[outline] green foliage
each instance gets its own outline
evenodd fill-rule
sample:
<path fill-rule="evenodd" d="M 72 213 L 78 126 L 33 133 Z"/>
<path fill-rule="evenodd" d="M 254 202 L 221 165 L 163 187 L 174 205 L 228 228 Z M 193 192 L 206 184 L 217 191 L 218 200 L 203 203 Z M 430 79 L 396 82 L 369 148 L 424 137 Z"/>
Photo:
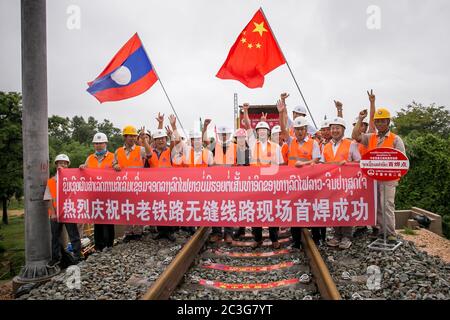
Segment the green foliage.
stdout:
<path fill-rule="evenodd" d="M 416 235 L 416 233 L 413 229 L 406 227 L 405 227 L 403 231 L 400 232 L 407 235 Z"/>
<path fill-rule="evenodd" d="M 402 132 L 407 154 L 410 161 L 410 169 L 407 175 L 403 177 L 397 190 L 396 199 L 396 208 L 401 209 L 409 209 L 413 206 L 422 208 L 443 216 L 443 231 L 446 237 L 450 239 L 450 208 L 448 204 L 450 197 L 450 138 L 449 134 L 450 116 L 448 111 L 434 106 L 424 107 L 419 104 L 415 104 L 400 112 L 394 120 L 396 132 Z M 421 128 L 417 124 L 421 124 L 425 127 Z M 432 121 L 433 117 L 439 118 Z M 447 119 L 445 123 L 442 119 Z"/>
<path fill-rule="evenodd" d="M 403 108 L 393 120 L 396 132 L 402 136 L 406 136 L 412 133 L 423 135 L 429 133 L 437 135 L 444 138 L 448 138 L 450 135 L 450 112 L 443 106 L 437 107 L 434 103 L 427 107 L 426 107 L 419 103 L 414 102 L 405 108 Z"/>
<path fill-rule="evenodd" d="M 100 123 L 92 117 L 88 117 L 87 122 L 83 117 L 75 116 L 71 119 L 54 115 L 49 118 L 49 157 L 51 164 L 50 171 L 50 175 L 54 175 L 56 170 L 53 161 L 56 156 L 61 153 L 67 154 L 71 161 L 70 167 L 77 167 L 85 162 L 87 156 L 93 152 L 92 141 L 93 136 L 98 132 L 102 132 L 107 135 L 109 142 L 107 147 L 109 151 L 113 151 L 123 144 L 123 140 L 120 129 L 116 128 L 108 119 Z"/>
<path fill-rule="evenodd" d="M 20 198 L 23 193 L 22 181 L 23 181 L 22 134 L 22 99 L 21 94 L 13 92 L 0 92 L 0 178 L 0 201 L 7 201 L 14 196 Z M 4 212 L 4 219 L 6 219 L 6 212 Z"/>

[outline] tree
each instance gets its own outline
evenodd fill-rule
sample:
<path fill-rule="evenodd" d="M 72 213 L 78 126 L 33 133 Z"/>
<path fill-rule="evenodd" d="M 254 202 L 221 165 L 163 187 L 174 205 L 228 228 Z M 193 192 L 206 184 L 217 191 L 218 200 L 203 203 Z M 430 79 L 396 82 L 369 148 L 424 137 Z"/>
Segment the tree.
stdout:
<path fill-rule="evenodd" d="M 72 139 L 82 144 L 91 144 L 92 138 L 97 131 L 97 127 L 98 123 L 93 117 L 89 117 L 87 123 L 83 117 L 75 116 L 71 120 L 72 135 Z"/>
<path fill-rule="evenodd" d="M 450 196 L 450 112 L 442 106 L 437 108 L 435 104 L 426 107 L 419 103 L 414 102 L 402 109 L 393 120 L 393 130 L 401 136 L 405 142 L 406 152 L 410 162 L 410 169 L 408 173 L 401 181 L 397 189 L 396 204 L 400 209 L 408 209 L 414 206 L 423 208 L 441 215 L 443 223 L 443 231 L 446 237 L 450 239 L 450 210 L 447 202 Z"/>
<path fill-rule="evenodd" d="M 403 108 L 393 120 L 395 131 L 402 136 L 406 136 L 410 133 L 415 131 L 420 134 L 424 134 L 431 133 L 447 139 L 450 135 L 450 112 L 443 106 L 437 107 L 434 103 L 426 107 L 419 103 L 413 101 L 411 105 L 409 105 L 405 108 Z"/>
<path fill-rule="evenodd" d="M 2 156 L 0 158 L 0 197 L 2 201 L 3 211 L 3 223 L 8 224 L 7 206 L 11 197 L 15 196 L 19 199 L 23 193 L 23 166 L 22 133 L 22 97 L 20 93 L 12 92 L 0 92 L 0 152 Z"/>

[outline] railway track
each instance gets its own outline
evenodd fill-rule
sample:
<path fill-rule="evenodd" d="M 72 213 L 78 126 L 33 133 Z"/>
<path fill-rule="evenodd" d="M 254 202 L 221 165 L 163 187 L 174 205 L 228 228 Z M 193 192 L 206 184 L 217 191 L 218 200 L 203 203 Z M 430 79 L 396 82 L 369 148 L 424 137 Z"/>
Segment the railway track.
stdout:
<path fill-rule="evenodd" d="M 302 228 L 302 250 L 290 248 L 289 232 L 285 231 L 280 232 L 280 238 L 281 248 L 276 250 L 271 248 L 267 233 L 262 247 L 255 249 L 251 247 L 251 234 L 248 230 L 242 241 L 233 241 L 232 245 L 221 242 L 210 245 L 207 241 L 211 229 L 207 227 L 201 227 L 184 246 L 166 269 L 143 296 L 143 300 L 190 299 L 254 299 L 258 300 L 273 299 L 300 299 L 309 300 L 316 299 L 341 300 L 340 295 L 319 252 L 306 228 Z"/>

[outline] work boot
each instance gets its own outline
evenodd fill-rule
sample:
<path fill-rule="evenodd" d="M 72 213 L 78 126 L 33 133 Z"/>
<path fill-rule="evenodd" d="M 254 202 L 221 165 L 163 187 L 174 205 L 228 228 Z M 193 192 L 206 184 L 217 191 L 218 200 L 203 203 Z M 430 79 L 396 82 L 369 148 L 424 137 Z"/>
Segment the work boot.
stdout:
<path fill-rule="evenodd" d="M 166 237 L 169 241 L 174 242 L 176 241 L 176 238 L 174 234 L 172 233 L 168 233 L 166 236 Z"/>
<path fill-rule="evenodd" d="M 221 237 L 221 235 L 219 234 L 212 234 L 211 236 L 210 234 L 209 241 L 211 243 L 215 243 L 219 241 L 220 241 Z"/>
<path fill-rule="evenodd" d="M 349 247 L 353 244 L 352 243 L 349 238 L 345 237 L 343 237 L 339 244 L 339 249 L 346 249 L 351 248 Z"/>
<path fill-rule="evenodd" d="M 252 245 L 253 250 L 254 249 L 262 247 L 263 243 L 263 241 L 254 241 Z"/>
<path fill-rule="evenodd" d="M 231 234 L 227 234 L 229 233 L 226 234 L 224 239 L 227 244 L 231 244 L 233 242 L 233 238 L 232 238 Z"/>
<path fill-rule="evenodd" d="M 123 242 L 126 243 L 131 242 L 129 241 L 133 240 L 133 235 L 127 235 L 123 238 Z"/>
<path fill-rule="evenodd" d="M 334 238 L 330 239 L 328 242 L 327 240 L 327 245 L 331 247 L 337 247 L 339 246 L 341 241 L 340 240 L 336 238 Z"/>

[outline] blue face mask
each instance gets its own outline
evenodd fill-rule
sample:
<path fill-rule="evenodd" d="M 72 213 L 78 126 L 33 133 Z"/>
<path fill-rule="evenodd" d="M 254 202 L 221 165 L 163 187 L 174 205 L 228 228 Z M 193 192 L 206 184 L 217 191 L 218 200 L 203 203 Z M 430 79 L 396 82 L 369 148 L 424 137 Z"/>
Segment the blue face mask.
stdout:
<path fill-rule="evenodd" d="M 103 156 L 105 155 L 107 151 L 105 147 L 105 149 L 100 151 L 95 151 L 95 154 L 98 158 L 99 156 Z"/>

